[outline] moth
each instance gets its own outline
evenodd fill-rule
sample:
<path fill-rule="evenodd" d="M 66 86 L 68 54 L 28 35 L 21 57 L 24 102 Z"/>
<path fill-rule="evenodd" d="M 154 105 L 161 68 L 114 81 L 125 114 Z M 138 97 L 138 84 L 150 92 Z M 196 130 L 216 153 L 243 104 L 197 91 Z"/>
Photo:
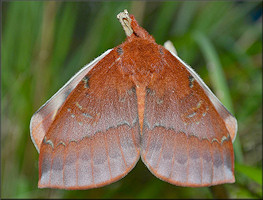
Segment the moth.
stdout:
<path fill-rule="evenodd" d="M 151 172 L 161 180 L 180 186 L 193 187 L 200 187 L 235 182 L 233 144 L 237 131 L 237 121 L 193 70 L 174 53 L 162 46 L 157 44 L 154 39 L 146 30 L 139 26 L 133 15 L 131 15 L 125 10 L 117 16 L 127 36 L 126 41 L 114 48 L 107 51 L 83 68 L 73 77 L 33 115 L 30 124 L 30 131 L 32 140 L 39 153 L 39 177 L 38 188 L 83 189 L 94 188 L 107 185 L 120 179 L 130 172 L 140 158 Z"/>

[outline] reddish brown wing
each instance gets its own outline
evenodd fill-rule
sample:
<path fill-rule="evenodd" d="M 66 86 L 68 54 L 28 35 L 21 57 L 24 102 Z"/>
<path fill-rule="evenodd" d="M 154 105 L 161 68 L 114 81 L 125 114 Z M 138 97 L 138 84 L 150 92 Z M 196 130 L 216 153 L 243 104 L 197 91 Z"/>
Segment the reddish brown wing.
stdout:
<path fill-rule="evenodd" d="M 68 81 L 61 89 L 57 92 L 42 106 L 35 112 L 31 119 L 30 124 L 30 132 L 31 138 L 38 152 L 39 152 L 42 141 L 46 133 L 50 127 L 54 120 L 58 110 L 64 102 L 69 94 L 77 85 L 88 72 L 102 59 L 113 49 L 110 49 L 85 66 Z"/>
<path fill-rule="evenodd" d="M 154 175 L 161 179 L 173 184 L 184 186 L 197 187 L 206 186 L 235 181 L 234 174 L 234 161 L 233 148 L 230 135 L 223 118 L 220 115 L 200 84 L 179 60 L 164 49 L 163 52 L 163 63 L 165 70 L 156 76 L 156 81 L 150 84 L 146 90 L 145 108 L 142 138 L 141 156 L 143 161 Z M 221 105 L 221 109 L 226 109 Z"/>
<path fill-rule="evenodd" d="M 69 95 L 64 103 L 59 110 L 44 139 L 41 145 L 40 151 L 39 168 L 39 187 L 47 187 L 69 189 L 84 189 L 98 187 L 106 185 L 119 179 L 126 175 L 135 165 L 139 158 L 139 126 L 137 108 L 137 101 L 135 87 L 128 77 L 123 76 L 119 71 L 118 54 L 116 50 L 113 50 L 90 71 Z"/>

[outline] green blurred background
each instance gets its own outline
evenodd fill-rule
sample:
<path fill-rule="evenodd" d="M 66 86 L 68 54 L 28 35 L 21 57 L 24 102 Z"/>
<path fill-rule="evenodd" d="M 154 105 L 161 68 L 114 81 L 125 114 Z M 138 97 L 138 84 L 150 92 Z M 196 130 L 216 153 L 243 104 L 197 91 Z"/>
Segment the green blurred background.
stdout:
<path fill-rule="evenodd" d="M 221 198 L 262 198 L 262 24 L 262 1 L 242 2 L 222 1 L 146 2 L 139 1 L 97 2 L 26 1 L 13 1 L 11 2 L 2 2 L 1 85 L 1 198 L 8 198 Z M 140 160 L 135 168 L 123 179 L 110 185 L 100 188 L 81 191 L 71 191 L 37 188 L 38 176 L 38 154 L 30 138 L 29 124 L 31 116 L 46 101 L 72 76 L 82 67 L 108 49 L 116 46 L 125 40 L 125 34 L 115 15 L 127 8 L 130 14 L 134 14 L 137 20 L 148 32 L 154 36 L 158 44 L 162 44 L 167 40 L 171 40 L 175 46 L 180 57 L 195 69 L 224 104 L 236 117 L 238 121 L 238 134 L 234 144 L 235 154 L 235 171 L 236 183 L 212 187 L 196 188 L 187 188 L 175 186 L 162 181 L 153 176 Z"/>

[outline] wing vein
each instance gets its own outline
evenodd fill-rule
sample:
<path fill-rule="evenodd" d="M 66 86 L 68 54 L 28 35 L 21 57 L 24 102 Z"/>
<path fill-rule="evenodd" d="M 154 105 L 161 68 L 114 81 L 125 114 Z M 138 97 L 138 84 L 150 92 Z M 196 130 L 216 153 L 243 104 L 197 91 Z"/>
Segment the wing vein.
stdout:
<path fill-rule="evenodd" d="M 210 150 L 212 162 L 212 174 L 211 183 L 213 183 L 214 175 L 214 161 L 213 156 L 212 143 L 209 144 L 210 148 Z M 210 145 L 211 145 L 212 146 L 210 146 Z"/>
<path fill-rule="evenodd" d="M 150 135 L 148 130 L 148 136 L 147 145 L 145 151 L 144 158 L 146 161 L 147 152 L 148 154 L 150 144 L 151 134 Z"/>
<path fill-rule="evenodd" d="M 91 164 L 92 174 L 92 178 L 93 186 L 95 184 L 94 179 L 94 165 L 93 161 L 94 163 L 93 158 L 93 143 L 89 141 L 90 145 L 91 157 Z"/>
<path fill-rule="evenodd" d="M 120 141 L 119 132 L 117 135 L 118 144 L 121 152 L 122 158 L 124 162 L 126 170 L 128 169 L 127 164 L 124 157 L 123 151 L 121 146 Z"/>
<path fill-rule="evenodd" d="M 79 164 L 79 151 L 80 147 L 79 149 L 80 144 L 79 146 L 77 142 L 76 144 L 76 186 L 78 186 L 79 176 L 78 178 Z"/>
<path fill-rule="evenodd" d="M 175 159 L 175 149 L 176 147 L 175 144 L 173 150 L 173 155 L 172 162 L 171 171 L 169 177 L 170 178 L 172 178 L 173 171 Z M 175 140 L 176 138 L 175 136 L 174 139 L 174 144 L 177 142 Z"/>
<path fill-rule="evenodd" d="M 223 165 L 222 166 L 223 168 L 224 180 L 226 180 L 225 170 L 224 165 L 224 157 L 222 149 L 222 147 L 224 144 L 221 146 L 220 147 L 220 152 L 223 163 L 222 162 Z"/>
<path fill-rule="evenodd" d="M 200 156 L 201 168 L 201 186 L 203 182 L 203 153 L 202 151 Z M 199 140 L 198 143 L 200 146 Z M 202 147 L 201 148 L 202 150 Z M 199 147 L 199 149 L 200 149 L 200 148 Z"/>
<path fill-rule="evenodd" d="M 52 173 L 52 171 L 54 156 L 54 150 L 52 147 L 52 157 L 51 155 L 52 159 L 51 157 L 52 161 L 51 159 L 50 172 L 50 174 L 49 177 L 50 175 L 49 180 L 49 185 L 51 185 L 51 179 L 52 175 L 51 177 Z"/>
<path fill-rule="evenodd" d="M 158 170 L 161 158 L 163 150 L 163 149 L 165 142 L 165 137 L 163 137 L 163 140 L 160 153 L 157 164 L 156 169 L 157 170 Z"/>
<path fill-rule="evenodd" d="M 63 163 L 62 167 L 63 165 L 62 170 L 62 176 L 63 186 L 65 186 L 65 167 L 66 153 L 66 148 L 68 148 L 66 145 L 64 148 L 63 154 L 64 152 L 63 159 Z"/>
<path fill-rule="evenodd" d="M 187 178 L 186 176 L 186 181 L 188 184 L 189 174 L 189 156 L 190 158 L 189 151 L 189 137 L 187 137 L 187 167 L 186 172 Z"/>
<path fill-rule="evenodd" d="M 111 170 L 109 158 L 108 145 L 107 139 L 106 136 L 107 138 L 106 134 L 104 134 L 105 146 L 107 157 L 109 170 L 111 179 L 112 179 L 112 175 Z"/>

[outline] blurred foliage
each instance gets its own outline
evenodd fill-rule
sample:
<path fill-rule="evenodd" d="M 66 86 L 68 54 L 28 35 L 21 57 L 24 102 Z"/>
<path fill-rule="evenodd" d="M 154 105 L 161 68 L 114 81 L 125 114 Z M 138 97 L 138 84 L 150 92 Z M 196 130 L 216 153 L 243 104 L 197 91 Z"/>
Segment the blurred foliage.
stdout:
<path fill-rule="evenodd" d="M 217 198 L 221 197 L 230 198 L 262 198 L 262 24 L 262 1 L 220 1 L 148 2 L 144 1 L 90 2 L 31 1 L 2 2 L 1 75 L 1 198 Z M 178 187 L 162 181 L 153 176 L 140 161 L 132 171 L 123 179 L 110 185 L 100 188 L 81 191 L 71 191 L 37 188 L 38 176 L 38 154 L 30 138 L 29 127 L 30 118 L 37 109 L 46 101 L 72 76 L 83 66 L 108 49 L 116 46 L 125 40 L 125 35 L 116 17 L 118 13 L 124 9 L 128 10 L 148 32 L 154 36 L 157 43 L 162 44 L 167 40 L 171 40 L 175 46 L 180 57 L 193 67 L 224 104 L 231 110 L 238 120 L 238 135 L 234 144 L 236 159 L 236 183 L 213 187 L 195 188 Z"/>

